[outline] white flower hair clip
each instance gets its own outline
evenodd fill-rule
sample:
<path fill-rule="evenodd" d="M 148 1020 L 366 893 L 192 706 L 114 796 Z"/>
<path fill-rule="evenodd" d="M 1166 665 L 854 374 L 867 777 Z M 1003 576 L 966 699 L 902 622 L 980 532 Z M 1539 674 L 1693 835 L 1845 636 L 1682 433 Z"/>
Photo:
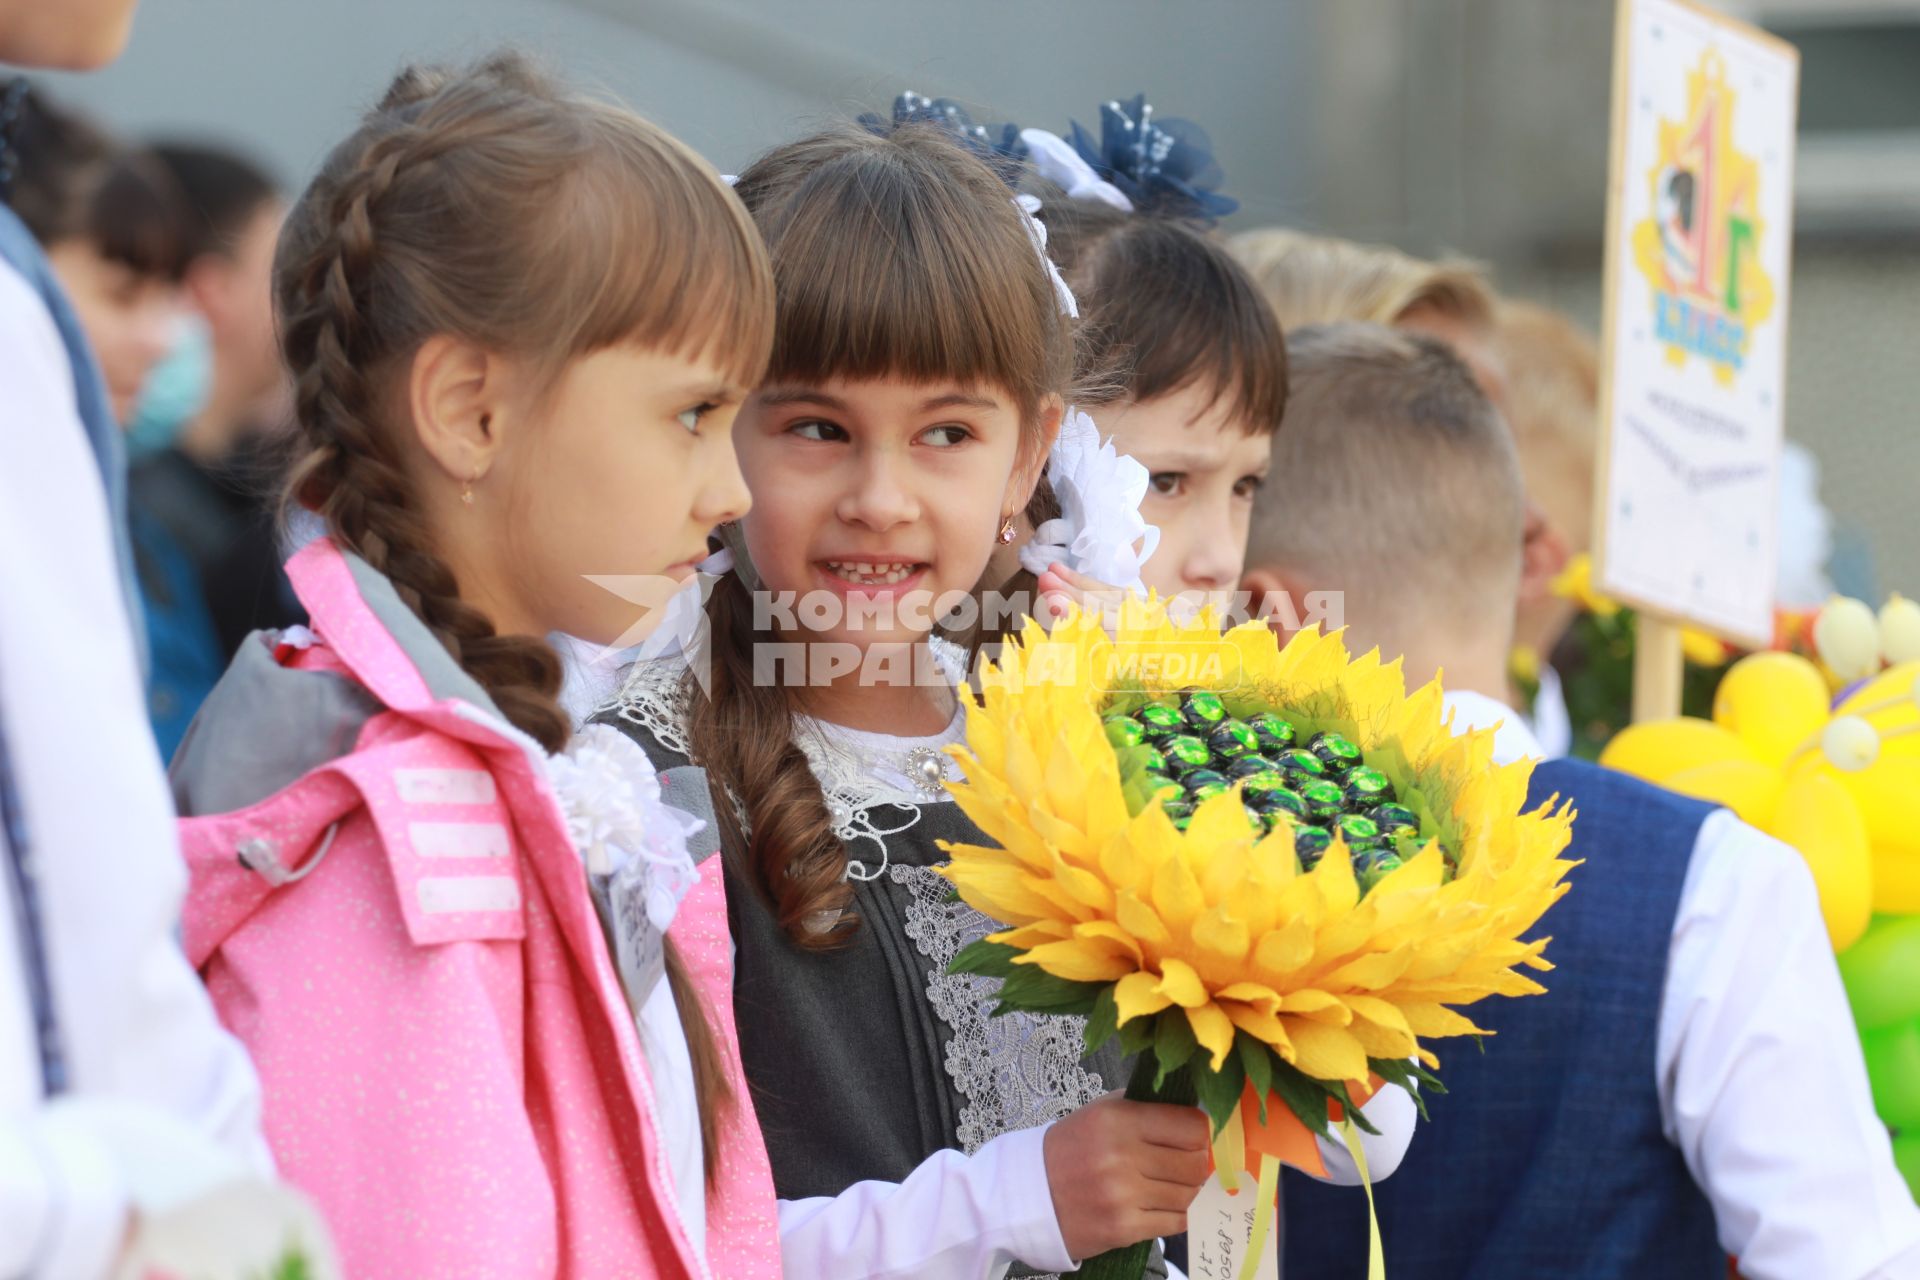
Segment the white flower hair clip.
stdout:
<path fill-rule="evenodd" d="M 1079 314 L 1075 296 L 1056 265 L 1047 253 L 1047 230 L 1045 224 L 1036 216 L 1043 205 L 1039 198 L 1030 194 L 1023 193 L 1013 196 L 1013 202 L 1022 214 L 1029 236 L 1053 286 L 1061 315 L 1077 318 Z"/>
<path fill-rule="evenodd" d="M 1069 408 L 1050 454 L 1047 475 L 1061 507 L 1061 516 L 1043 523 L 1019 550 L 1021 566 L 1038 575 L 1056 561 L 1101 583 L 1142 592 L 1141 571 L 1160 541 L 1160 529 L 1146 523 L 1139 510 L 1151 479 L 1145 466 L 1133 457 L 1119 453 L 1111 441 L 1102 442 L 1093 420 L 1081 410 Z"/>
<path fill-rule="evenodd" d="M 687 841 L 704 823 L 664 802 L 655 769 L 643 750 L 616 728 L 595 724 L 576 732 L 566 752 L 549 758 L 549 773 L 572 837 L 590 877 L 605 888 L 619 969 L 630 1000 L 640 1005 L 664 971 L 664 941 L 682 900 L 700 878 Z"/>
<path fill-rule="evenodd" d="M 1099 201 L 1124 212 L 1132 213 L 1135 207 L 1131 199 L 1111 183 L 1101 178 L 1081 154 L 1064 138 L 1043 129 L 1030 128 L 1021 130 L 1019 136 L 1027 151 L 1028 160 L 1037 173 L 1061 188 L 1070 199 Z"/>

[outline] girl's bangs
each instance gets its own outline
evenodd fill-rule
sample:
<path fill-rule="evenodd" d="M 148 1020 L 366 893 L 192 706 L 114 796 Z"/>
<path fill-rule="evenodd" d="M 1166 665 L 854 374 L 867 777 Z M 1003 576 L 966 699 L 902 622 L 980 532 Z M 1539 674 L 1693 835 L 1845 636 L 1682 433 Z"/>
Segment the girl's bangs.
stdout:
<path fill-rule="evenodd" d="M 901 158 L 868 151 L 845 156 L 810 175 L 770 221 L 778 315 L 768 380 L 812 386 L 836 379 L 863 380 L 893 378 L 919 383 L 1001 388 L 1015 399 L 1024 417 L 1032 412 L 1057 381 L 1048 361 L 1060 342 L 1048 329 L 1055 299 L 1008 201 L 1008 217 L 983 220 L 978 206 L 941 198 L 950 192 L 913 174 Z"/>
<path fill-rule="evenodd" d="M 730 382 L 745 391 L 761 382 L 774 341 L 774 288 L 765 248 L 745 209 L 704 160 L 662 132 L 619 130 L 607 139 L 624 163 L 590 166 L 577 177 L 567 229 L 550 248 L 568 257 L 557 277 L 573 280 L 574 313 L 565 324 L 564 354 L 572 357 L 624 343 L 714 362 Z"/>

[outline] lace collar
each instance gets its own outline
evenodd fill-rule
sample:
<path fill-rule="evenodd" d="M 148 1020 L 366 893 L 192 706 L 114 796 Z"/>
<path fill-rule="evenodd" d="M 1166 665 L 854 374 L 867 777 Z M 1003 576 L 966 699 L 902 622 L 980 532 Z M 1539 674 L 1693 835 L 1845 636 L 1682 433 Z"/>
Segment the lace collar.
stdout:
<path fill-rule="evenodd" d="M 959 780 L 962 773 L 943 748 L 964 738 L 964 705 L 942 732 L 924 737 L 903 737 L 851 729 L 805 717 L 796 717 L 794 737 L 821 788 L 837 838 L 848 851 L 848 878 L 870 881 L 882 875 L 889 865 L 886 841 L 917 825 L 922 804 L 951 802 L 951 797 L 934 779 Z M 647 730 L 664 747 L 692 759 L 688 727 L 691 703 L 685 663 L 675 656 L 636 663 L 627 676 L 613 709 L 620 717 Z M 966 677 L 966 652 L 961 646 L 934 636 L 928 641 L 936 662 L 956 688 Z M 745 830 L 744 808 L 734 796 L 734 810 Z"/>

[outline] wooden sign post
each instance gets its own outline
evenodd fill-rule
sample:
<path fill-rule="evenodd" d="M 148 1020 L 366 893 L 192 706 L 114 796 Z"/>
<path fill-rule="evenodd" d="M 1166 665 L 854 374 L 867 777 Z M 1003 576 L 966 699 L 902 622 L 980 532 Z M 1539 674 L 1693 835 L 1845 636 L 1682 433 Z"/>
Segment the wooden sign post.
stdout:
<path fill-rule="evenodd" d="M 1615 52 L 1595 520 L 1596 588 L 1638 609 L 1633 717 L 1640 721 L 1679 713 L 1682 667 L 1679 627 L 1688 623 L 1756 648 L 1771 642 L 1777 555 L 1778 466 L 1782 439 L 1798 53 L 1784 41 L 1684 0 L 1619 0 Z"/>

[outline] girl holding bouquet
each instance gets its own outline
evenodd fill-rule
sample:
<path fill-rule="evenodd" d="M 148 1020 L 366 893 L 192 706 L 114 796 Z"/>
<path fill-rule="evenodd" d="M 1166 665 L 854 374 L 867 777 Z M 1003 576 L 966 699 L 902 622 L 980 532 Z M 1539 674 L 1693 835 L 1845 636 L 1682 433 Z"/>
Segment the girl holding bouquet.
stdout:
<path fill-rule="evenodd" d="M 1015 1263 L 1045 1274 L 1112 1246 L 1176 1231 L 1207 1170 L 1205 1119 L 1196 1110 L 1102 1099 L 1125 1078 L 1118 1061 L 1083 1062 L 1078 1028 L 1056 1020 L 992 1017 L 989 983 L 945 974 L 950 958 L 994 925 L 948 899 L 938 842 L 974 834 L 942 789 L 963 724 L 955 689 L 966 658 L 930 639 L 936 601 L 970 594 L 1035 485 L 1060 418 L 1073 363 L 1071 323 L 1007 185 L 984 163 L 934 126 L 910 125 L 879 134 L 849 129 L 782 146 L 745 171 L 736 188 L 770 242 L 778 294 L 774 363 L 735 427 L 743 472 L 760 505 L 727 531 L 735 568 L 713 588 L 711 668 L 704 687 L 679 663 L 640 664 L 612 718 L 652 754 L 674 804 L 700 807 L 724 844 L 737 950 L 736 1007 L 745 1067 L 773 1163 L 789 1275 L 997 1277 Z"/>
<path fill-rule="evenodd" d="M 944 750 L 965 736 L 958 694 L 968 655 L 932 634 L 949 608 L 975 598 L 995 549 L 1009 544 L 1046 463 L 1075 367 L 1072 297 L 1036 245 L 1045 238 L 986 159 L 909 111 L 904 121 L 821 135 L 777 149 L 742 174 L 737 189 L 769 241 L 777 285 L 776 333 L 770 374 L 742 411 L 735 438 L 755 508 L 725 532 L 734 567 L 713 589 L 708 664 L 640 663 L 608 717 L 650 752 L 672 803 L 700 811 L 725 855 L 737 951 L 736 1006 L 745 1068 L 772 1161 L 788 1273 L 846 1278 L 903 1274 L 957 1280 L 1062 1271 L 1110 1248 L 1177 1232 L 1209 1169 L 1207 1121 L 1200 1111 L 1112 1097 L 1128 1071 L 1114 1048 L 1086 1057 L 1079 1020 L 996 1013 L 998 982 L 947 971 L 955 955 L 999 926 L 953 898 L 940 874 L 945 844 L 982 838 L 943 788 L 960 774 Z"/>

